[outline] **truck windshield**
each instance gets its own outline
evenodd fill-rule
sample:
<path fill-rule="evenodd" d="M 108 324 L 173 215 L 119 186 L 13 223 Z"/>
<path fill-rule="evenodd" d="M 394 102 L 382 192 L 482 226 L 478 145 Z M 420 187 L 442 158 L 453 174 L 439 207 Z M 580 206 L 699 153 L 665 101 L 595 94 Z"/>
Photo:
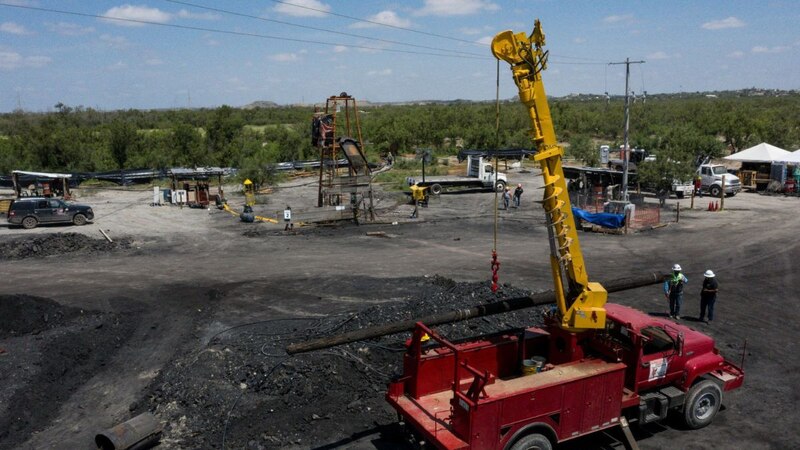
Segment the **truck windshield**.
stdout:
<path fill-rule="evenodd" d="M 713 173 L 716 175 L 723 175 L 727 174 L 727 169 L 723 166 L 717 166 L 713 167 Z"/>

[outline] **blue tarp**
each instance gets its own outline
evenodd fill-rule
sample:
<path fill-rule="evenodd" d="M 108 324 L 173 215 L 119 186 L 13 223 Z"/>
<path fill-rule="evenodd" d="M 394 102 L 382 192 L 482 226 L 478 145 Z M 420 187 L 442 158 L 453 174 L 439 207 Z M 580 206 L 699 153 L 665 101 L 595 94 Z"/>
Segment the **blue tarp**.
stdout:
<path fill-rule="evenodd" d="M 625 214 L 601 213 L 590 213 L 584 210 L 579 209 L 575 207 L 572 207 L 573 215 L 578 219 L 607 228 L 613 229 L 622 228 L 625 223 Z"/>

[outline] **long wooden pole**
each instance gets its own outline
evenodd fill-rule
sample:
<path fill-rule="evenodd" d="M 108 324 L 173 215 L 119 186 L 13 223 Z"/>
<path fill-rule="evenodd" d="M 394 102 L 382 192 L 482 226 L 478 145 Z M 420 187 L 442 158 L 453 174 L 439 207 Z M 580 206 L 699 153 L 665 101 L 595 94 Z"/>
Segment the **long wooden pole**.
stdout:
<path fill-rule="evenodd" d="M 445 312 L 403 321 L 356 330 L 338 335 L 328 336 L 292 344 L 286 347 L 286 352 L 290 355 L 328 348 L 345 344 L 413 330 L 417 322 L 422 322 L 428 326 L 432 326 L 461 321 L 473 318 L 503 313 L 543 305 L 555 303 L 555 294 L 552 290 L 528 296 L 513 298 L 460 310 Z M 664 280 L 667 275 L 658 273 L 647 273 L 633 277 L 600 282 L 608 293 L 623 291 L 660 283 Z"/>

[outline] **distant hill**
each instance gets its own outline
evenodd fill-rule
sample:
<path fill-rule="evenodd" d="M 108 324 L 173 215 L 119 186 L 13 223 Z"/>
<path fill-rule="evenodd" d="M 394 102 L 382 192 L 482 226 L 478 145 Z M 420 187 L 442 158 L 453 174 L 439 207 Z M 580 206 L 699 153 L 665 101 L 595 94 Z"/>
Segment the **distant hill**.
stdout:
<path fill-rule="evenodd" d="M 260 100 L 262 101 L 255 101 L 249 104 L 245 105 L 240 108 L 244 109 L 268 108 L 277 108 L 283 106 L 271 101 L 266 101 Z"/>

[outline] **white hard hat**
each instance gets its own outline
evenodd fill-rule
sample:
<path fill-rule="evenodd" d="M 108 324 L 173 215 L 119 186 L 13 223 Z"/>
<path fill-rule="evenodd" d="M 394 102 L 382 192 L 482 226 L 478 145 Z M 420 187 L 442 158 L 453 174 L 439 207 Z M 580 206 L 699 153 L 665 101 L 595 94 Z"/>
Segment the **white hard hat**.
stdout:
<path fill-rule="evenodd" d="M 704 276 L 708 278 L 712 278 L 716 276 L 712 270 L 707 270 L 704 272 Z"/>
<path fill-rule="evenodd" d="M 680 265 L 678 264 L 674 264 L 672 268 L 673 271 L 681 271 L 682 269 Z"/>

